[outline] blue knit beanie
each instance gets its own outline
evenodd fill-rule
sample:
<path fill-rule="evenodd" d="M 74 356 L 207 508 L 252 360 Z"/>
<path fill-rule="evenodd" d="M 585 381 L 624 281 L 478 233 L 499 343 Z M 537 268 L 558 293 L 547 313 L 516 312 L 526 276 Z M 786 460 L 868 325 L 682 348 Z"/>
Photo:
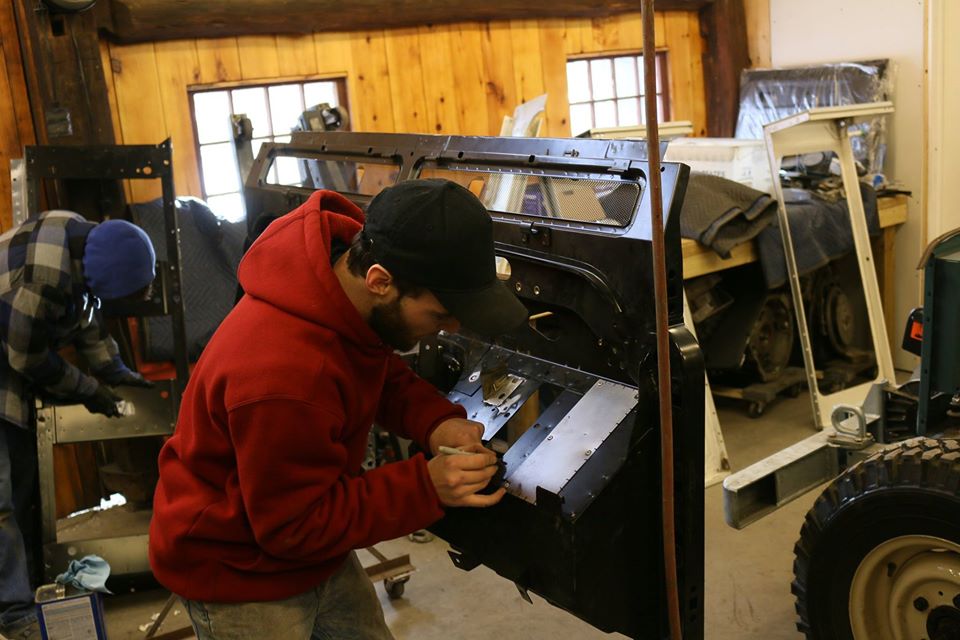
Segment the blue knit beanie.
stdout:
<path fill-rule="evenodd" d="M 87 286 L 96 297 L 106 300 L 122 298 L 143 289 L 155 279 L 155 251 L 150 239 L 140 227 L 123 220 L 108 220 L 95 226 L 88 234 L 83 259 L 84 274 Z"/>

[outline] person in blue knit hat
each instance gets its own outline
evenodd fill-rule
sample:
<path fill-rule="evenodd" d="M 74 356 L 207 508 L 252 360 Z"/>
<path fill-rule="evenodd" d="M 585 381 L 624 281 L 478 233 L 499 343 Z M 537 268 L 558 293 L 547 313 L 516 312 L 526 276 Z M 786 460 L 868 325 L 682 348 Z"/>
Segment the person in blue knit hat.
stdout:
<path fill-rule="evenodd" d="M 62 403 L 83 404 L 90 412 L 119 417 L 118 397 L 107 385 L 153 386 L 123 363 L 116 343 L 97 320 L 100 300 L 147 299 L 155 276 L 155 251 L 146 233 L 127 221 L 111 220 L 96 224 L 73 212 L 58 210 L 42 213 L 0 236 L 0 634 L 10 638 L 40 638 L 32 608 L 32 574 L 39 568 L 28 563 L 39 550 L 39 535 L 33 535 L 37 466 L 34 415 L 35 396 L 48 397 Z M 72 344 L 87 363 L 91 376 L 58 356 L 58 350 Z"/>

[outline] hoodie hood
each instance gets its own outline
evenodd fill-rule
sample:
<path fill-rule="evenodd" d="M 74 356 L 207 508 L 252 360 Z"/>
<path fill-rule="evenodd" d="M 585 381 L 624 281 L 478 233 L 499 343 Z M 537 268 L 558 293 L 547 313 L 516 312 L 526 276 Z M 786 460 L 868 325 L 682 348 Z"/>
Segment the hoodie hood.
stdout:
<path fill-rule="evenodd" d="M 240 263 L 238 277 L 245 293 L 283 311 L 332 330 L 354 343 L 382 347 L 382 342 L 360 315 L 343 290 L 331 266 L 331 245 L 335 239 L 348 245 L 363 226 L 364 214 L 355 204 L 336 192 L 324 190 L 313 193 L 303 205 L 273 222 L 252 245 Z"/>

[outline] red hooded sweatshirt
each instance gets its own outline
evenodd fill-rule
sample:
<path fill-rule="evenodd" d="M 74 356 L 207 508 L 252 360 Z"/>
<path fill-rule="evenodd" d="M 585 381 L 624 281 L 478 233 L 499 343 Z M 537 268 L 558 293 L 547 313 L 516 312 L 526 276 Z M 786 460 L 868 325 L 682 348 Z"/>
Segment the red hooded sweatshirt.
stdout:
<path fill-rule="evenodd" d="M 175 433 L 161 449 L 148 556 L 156 578 L 167 588 L 186 599 L 213 602 L 282 600 L 314 587 L 336 571 L 350 551 L 410 533 L 439 519 L 443 513 L 422 455 L 360 473 L 372 422 L 425 446 L 434 427 L 447 418 L 464 417 L 466 413 L 417 376 L 375 334 L 348 299 L 331 268 L 331 239 L 349 243 L 362 226 L 363 212 L 336 192 L 318 191 L 299 208 L 274 222 L 249 250 L 238 269 L 245 296 L 222 323 L 197 364 L 184 395 Z"/>

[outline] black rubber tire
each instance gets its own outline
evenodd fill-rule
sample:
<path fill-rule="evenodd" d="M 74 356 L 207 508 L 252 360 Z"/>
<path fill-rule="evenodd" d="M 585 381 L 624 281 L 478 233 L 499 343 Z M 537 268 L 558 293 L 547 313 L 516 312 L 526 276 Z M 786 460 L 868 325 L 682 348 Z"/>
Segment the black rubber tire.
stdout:
<path fill-rule="evenodd" d="M 852 640 L 848 606 L 850 587 L 857 568 L 865 556 L 878 545 L 893 538 L 906 535 L 931 535 L 960 544 L 960 443 L 955 440 L 938 440 L 914 438 L 877 453 L 839 475 L 821 495 L 807 515 L 795 548 L 793 592 L 799 617 L 797 627 L 810 640 Z"/>
<path fill-rule="evenodd" d="M 748 416 L 753 419 L 757 419 L 762 416 L 766 408 L 766 404 L 761 402 L 751 402 L 748 407 Z"/>

